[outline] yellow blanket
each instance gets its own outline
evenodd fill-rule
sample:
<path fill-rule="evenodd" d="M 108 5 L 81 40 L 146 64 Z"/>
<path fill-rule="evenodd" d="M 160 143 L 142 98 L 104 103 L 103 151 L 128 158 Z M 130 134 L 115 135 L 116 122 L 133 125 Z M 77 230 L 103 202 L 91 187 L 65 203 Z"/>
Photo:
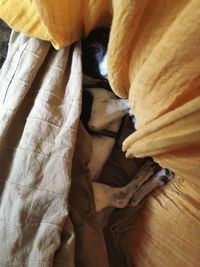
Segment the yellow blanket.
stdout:
<path fill-rule="evenodd" d="M 138 228 L 133 237 L 139 244 L 133 257 L 138 266 L 198 266 L 200 259 L 200 246 L 199 203 L 200 147 L 200 0 L 194 0 L 102 0 L 64 0 L 60 1 L 34 0 L 0 0 L 0 17 L 16 30 L 21 31 L 28 35 L 51 41 L 55 48 L 64 47 L 86 35 L 93 29 L 100 26 L 111 26 L 111 31 L 108 54 L 109 79 L 114 91 L 121 97 L 128 97 L 137 121 L 137 131 L 124 141 L 124 150 L 128 156 L 151 156 L 162 165 L 172 169 L 176 174 L 176 180 L 164 189 L 165 194 L 159 195 L 158 191 L 150 197 L 138 220 Z"/>

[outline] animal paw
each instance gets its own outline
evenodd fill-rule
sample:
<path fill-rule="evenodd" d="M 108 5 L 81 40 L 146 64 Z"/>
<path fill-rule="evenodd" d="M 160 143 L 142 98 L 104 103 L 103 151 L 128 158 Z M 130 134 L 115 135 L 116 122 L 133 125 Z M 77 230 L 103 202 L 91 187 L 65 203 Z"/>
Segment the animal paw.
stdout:
<path fill-rule="evenodd" d="M 172 178 L 173 178 L 174 174 L 173 172 L 166 168 L 164 168 L 162 169 L 154 175 L 152 179 L 157 182 L 159 186 L 162 186 L 169 182 Z"/>

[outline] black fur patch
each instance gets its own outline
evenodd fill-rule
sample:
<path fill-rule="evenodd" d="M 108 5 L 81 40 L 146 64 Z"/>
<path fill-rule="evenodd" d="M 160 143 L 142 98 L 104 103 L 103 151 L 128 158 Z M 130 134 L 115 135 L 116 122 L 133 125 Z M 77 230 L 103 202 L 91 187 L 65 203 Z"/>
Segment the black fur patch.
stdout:
<path fill-rule="evenodd" d="M 90 77 L 97 79 L 106 79 L 101 75 L 100 71 L 99 66 L 107 52 L 107 49 L 109 37 L 109 29 L 105 28 L 99 28 L 99 29 L 92 31 L 86 38 L 82 40 L 82 59 L 83 73 Z"/>
<path fill-rule="evenodd" d="M 88 91 L 87 90 L 83 90 L 82 99 L 82 107 L 81 118 L 80 116 L 81 121 L 86 129 L 88 128 L 88 122 L 89 122 L 92 109 L 93 99 L 94 98 L 92 94 Z"/>

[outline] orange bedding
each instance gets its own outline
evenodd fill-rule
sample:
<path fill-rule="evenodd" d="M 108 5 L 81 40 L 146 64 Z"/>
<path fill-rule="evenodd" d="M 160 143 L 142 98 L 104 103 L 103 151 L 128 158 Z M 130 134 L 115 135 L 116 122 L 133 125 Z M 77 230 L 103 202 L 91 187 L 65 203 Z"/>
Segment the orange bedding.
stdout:
<path fill-rule="evenodd" d="M 136 125 L 137 131 L 125 140 L 123 148 L 128 157 L 136 157 L 151 156 L 164 167 L 171 168 L 176 174 L 175 179 L 167 186 L 152 193 L 141 212 L 131 239 L 137 247 L 131 247 L 133 259 L 137 266 L 198 266 L 200 261 L 200 193 L 200 185 L 199 181 L 200 171 L 200 21 L 200 0 L 194 0 L 153 0 L 112 0 L 105 1 L 99 0 L 54 1 L 24 0 L 0 0 L 0 17 L 16 30 L 21 31 L 28 35 L 51 41 L 55 48 L 63 47 L 79 39 L 97 26 L 111 26 L 111 32 L 108 50 L 109 79 L 115 93 L 122 97 L 128 97 L 137 121 Z M 14 5 L 16 12 L 11 12 Z"/>

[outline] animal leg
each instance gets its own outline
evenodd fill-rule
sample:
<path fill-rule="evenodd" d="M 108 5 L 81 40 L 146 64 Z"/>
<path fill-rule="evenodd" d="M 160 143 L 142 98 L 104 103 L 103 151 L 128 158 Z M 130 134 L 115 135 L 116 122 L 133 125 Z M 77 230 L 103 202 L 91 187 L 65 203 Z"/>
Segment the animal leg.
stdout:
<path fill-rule="evenodd" d="M 172 179 L 173 175 L 173 174 L 170 170 L 166 169 L 161 169 L 160 171 L 156 173 L 153 177 L 138 189 L 133 196 L 130 203 L 131 206 L 136 206 L 143 200 L 145 196 L 149 194 L 151 191 L 159 186 L 162 186 Z"/>
<path fill-rule="evenodd" d="M 107 207 L 111 207 L 122 208 L 126 207 L 133 195 L 144 182 L 149 179 L 149 177 L 153 175 L 155 171 L 155 165 L 156 164 L 151 161 L 147 161 L 139 171 L 136 176 L 128 185 L 121 187 L 113 187 L 105 184 L 94 182 L 92 183 L 93 187 L 94 194 L 96 207 L 97 212 L 99 212 L 105 208 Z"/>

